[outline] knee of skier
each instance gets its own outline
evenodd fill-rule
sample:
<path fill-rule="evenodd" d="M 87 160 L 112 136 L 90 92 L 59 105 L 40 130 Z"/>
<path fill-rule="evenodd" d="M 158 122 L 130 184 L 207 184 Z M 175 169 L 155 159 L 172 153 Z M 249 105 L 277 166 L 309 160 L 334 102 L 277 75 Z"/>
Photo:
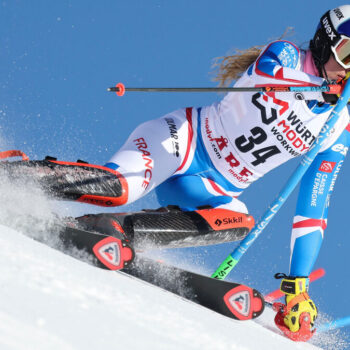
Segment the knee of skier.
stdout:
<path fill-rule="evenodd" d="M 213 196 L 213 197 L 209 199 L 207 204 L 213 208 L 218 209 L 224 209 L 228 210 L 245 214 L 249 214 L 248 211 L 247 206 L 241 201 L 236 198 L 228 196 Z"/>
<path fill-rule="evenodd" d="M 152 171 L 145 170 L 141 171 L 136 171 L 134 167 L 134 169 L 129 171 L 120 166 L 116 163 L 110 161 L 104 166 L 116 171 L 123 179 L 123 191 L 127 193 L 127 200 L 124 204 L 128 204 L 132 203 L 146 194 L 151 190 L 150 182 L 152 178 Z"/>

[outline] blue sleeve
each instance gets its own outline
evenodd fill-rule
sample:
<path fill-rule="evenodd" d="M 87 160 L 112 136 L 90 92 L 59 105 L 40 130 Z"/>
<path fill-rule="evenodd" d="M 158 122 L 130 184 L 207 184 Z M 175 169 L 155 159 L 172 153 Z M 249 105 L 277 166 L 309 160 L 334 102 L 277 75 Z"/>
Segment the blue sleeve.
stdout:
<path fill-rule="evenodd" d="M 302 71 L 302 60 L 303 54 L 295 45 L 287 41 L 277 41 L 268 45 L 262 52 L 256 61 L 247 71 L 247 75 L 255 86 L 320 86 L 326 82 L 323 78 L 306 73 Z M 270 96 L 283 101 L 291 100 L 295 101 L 295 92 L 276 92 L 266 92 Z M 324 101 L 323 94 L 319 91 L 305 91 L 303 93 L 305 100 L 311 100 Z"/>
<path fill-rule="evenodd" d="M 274 77 L 277 72 L 281 67 L 285 67 L 293 69 L 297 67 L 300 60 L 300 53 L 298 48 L 291 43 L 286 41 L 276 41 L 267 46 L 257 61 L 256 66 L 256 72 L 261 75 L 265 74 L 269 76 Z"/>
<path fill-rule="evenodd" d="M 348 126 L 343 132 L 334 144 L 322 153 L 319 153 L 304 176 L 301 183 L 297 205 L 296 212 L 293 223 L 291 246 L 291 259 L 290 276 L 308 276 L 311 272 L 314 264 L 316 260 L 322 243 L 324 231 L 327 225 L 327 217 L 330 198 L 350 144 L 350 129 Z"/>

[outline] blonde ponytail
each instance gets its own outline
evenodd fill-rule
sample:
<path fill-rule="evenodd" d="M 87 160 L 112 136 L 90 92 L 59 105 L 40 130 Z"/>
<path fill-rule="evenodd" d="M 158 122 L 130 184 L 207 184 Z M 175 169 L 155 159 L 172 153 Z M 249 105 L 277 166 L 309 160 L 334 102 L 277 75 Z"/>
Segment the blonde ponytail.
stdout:
<path fill-rule="evenodd" d="M 219 82 L 219 86 L 227 86 L 234 80 L 239 79 L 242 75 L 249 67 L 253 62 L 255 62 L 259 55 L 263 46 L 254 46 L 245 50 L 236 50 L 235 54 L 229 56 L 219 57 L 215 58 L 213 66 L 215 69 L 217 66 L 217 71 L 216 76 L 213 80 Z"/>
<path fill-rule="evenodd" d="M 260 54 L 262 49 L 266 45 L 257 45 L 244 50 L 236 49 L 234 54 L 228 56 L 218 57 L 214 59 L 214 63 L 212 67 L 216 75 L 212 80 L 219 82 L 219 86 L 228 86 L 231 82 L 240 78 L 250 65 L 254 63 Z M 283 40 L 286 36 L 290 36 L 293 32 L 293 27 L 287 27 L 284 33 L 277 40 Z"/>

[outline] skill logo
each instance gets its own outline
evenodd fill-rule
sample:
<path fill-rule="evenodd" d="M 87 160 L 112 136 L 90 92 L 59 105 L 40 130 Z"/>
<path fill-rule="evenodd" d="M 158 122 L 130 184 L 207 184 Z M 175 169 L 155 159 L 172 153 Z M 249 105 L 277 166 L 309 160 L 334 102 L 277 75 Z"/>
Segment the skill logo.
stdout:
<path fill-rule="evenodd" d="M 220 219 L 217 219 L 215 222 L 215 223 L 217 226 L 221 226 L 222 222 Z"/>

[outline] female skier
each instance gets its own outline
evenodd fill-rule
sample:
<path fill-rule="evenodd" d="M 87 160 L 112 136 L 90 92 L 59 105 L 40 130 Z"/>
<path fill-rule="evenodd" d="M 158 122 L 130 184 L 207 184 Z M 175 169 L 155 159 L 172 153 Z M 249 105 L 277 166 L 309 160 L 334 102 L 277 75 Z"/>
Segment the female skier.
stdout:
<path fill-rule="evenodd" d="M 292 93 L 229 93 L 218 103 L 197 109 L 189 108 L 173 112 L 159 119 L 144 123 L 133 132 L 125 144 L 110 160 L 106 166 L 117 170 L 128 182 L 128 204 L 155 188 L 160 204 L 175 204 L 190 211 L 205 205 L 247 213 L 247 207 L 236 198 L 252 183 L 276 167 L 292 158 L 306 153 L 319 133 L 333 108 L 334 96 L 312 92 L 297 96 Z M 292 86 L 304 85 L 319 86 L 331 80 L 343 80 L 350 69 L 350 5 L 345 5 L 327 12 L 321 19 L 315 35 L 310 44 L 309 50 L 304 51 L 288 41 L 276 41 L 266 46 L 256 58 L 254 50 L 248 50 L 240 56 L 226 57 L 222 64 L 220 77 L 222 82 L 242 75 L 234 85 L 238 87 L 265 86 L 273 85 Z M 317 315 L 317 309 L 307 293 L 308 279 L 318 254 L 326 226 L 329 199 L 350 143 L 350 131 L 348 111 L 344 109 L 332 135 L 328 140 L 302 180 L 296 212 L 293 222 L 291 245 L 291 262 L 289 275 L 282 280 L 281 289 L 286 295 L 286 304 L 289 311 L 284 320 L 285 325 L 294 333 L 300 330 L 299 316 L 304 312 L 310 313 L 313 325 Z"/>
<path fill-rule="evenodd" d="M 180 109 L 155 120 L 149 121 L 137 127 L 120 150 L 114 155 L 104 167 L 91 166 L 81 163 L 58 162 L 50 159 L 36 163 L 36 169 L 47 166 L 54 171 L 54 181 L 45 170 L 46 184 L 58 197 L 105 205 L 121 205 L 133 202 L 154 189 L 161 205 L 178 205 L 177 213 L 181 212 L 186 220 L 196 221 L 196 230 L 206 229 L 210 226 L 216 230 L 236 227 L 234 220 L 250 220 L 248 215 L 229 220 L 229 212 L 248 213 L 246 206 L 237 198 L 248 186 L 279 165 L 308 151 L 333 109 L 338 96 L 316 92 L 290 93 L 283 92 L 277 93 L 230 92 L 219 102 L 205 107 Z M 223 59 L 218 79 L 223 83 L 237 79 L 235 87 L 281 86 L 321 86 L 332 81 L 343 81 L 350 70 L 350 5 L 344 5 L 329 11 L 322 16 L 308 50 L 302 50 L 294 44 L 283 40 L 272 42 L 262 49 L 253 48 Z M 312 327 L 317 316 L 317 308 L 308 295 L 308 278 L 319 252 L 327 222 L 329 199 L 350 143 L 350 131 L 348 110 L 344 109 L 331 135 L 303 178 L 293 224 L 291 243 L 291 259 L 289 276 L 284 275 L 280 288 L 286 295 L 286 312 L 283 323 L 293 333 L 300 332 L 300 315 L 305 312 L 310 315 Z M 75 172 L 75 177 L 79 169 L 102 169 L 107 174 L 117 174 L 92 187 L 82 181 L 73 188 L 69 178 L 62 178 L 63 173 L 69 173 L 72 168 Z M 158 211 L 160 218 L 157 222 L 159 232 L 167 229 L 173 210 Z M 134 218 L 131 226 L 145 226 L 152 215 L 146 212 L 142 217 Z M 194 218 L 195 211 L 211 225 L 198 224 L 198 217 Z M 126 221 L 119 221 L 125 231 Z M 88 222 L 94 221 L 90 215 Z M 251 222 L 245 226 L 251 228 Z M 220 221 L 216 215 L 221 215 Z"/>

